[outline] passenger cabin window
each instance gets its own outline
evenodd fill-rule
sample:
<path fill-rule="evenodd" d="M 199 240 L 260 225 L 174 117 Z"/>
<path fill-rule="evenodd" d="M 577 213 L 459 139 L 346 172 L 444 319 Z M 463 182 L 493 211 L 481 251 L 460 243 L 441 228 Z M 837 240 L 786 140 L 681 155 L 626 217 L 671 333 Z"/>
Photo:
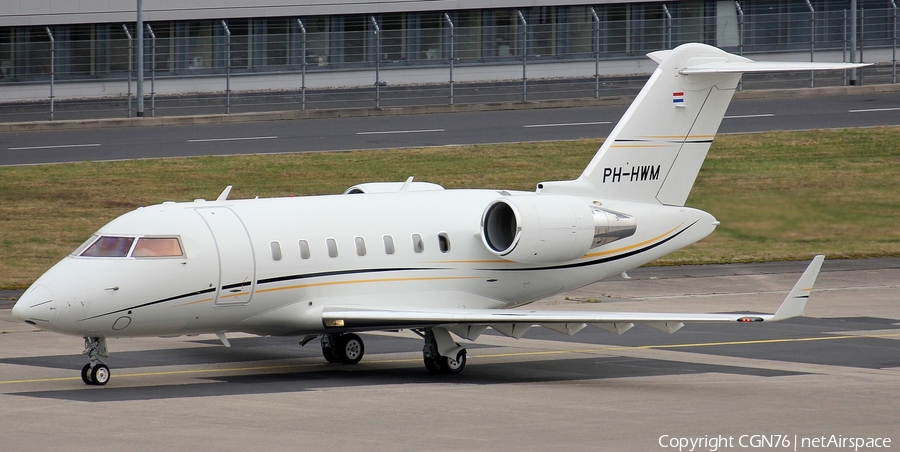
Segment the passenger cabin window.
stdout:
<path fill-rule="evenodd" d="M 308 242 L 305 240 L 299 240 L 298 244 L 300 252 L 300 254 L 302 259 L 309 259 L 310 257 L 310 248 Z"/>
<path fill-rule="evenodd" d="M 326 241 L 327 249 L 329 257 L 334 258 L 338 257 L 338 251 L 336 241 L 334 238 L 327 238 Z"/>
<path fill-rule="evenodd" d="M 273 261 L 278 261 L 282 260 L 282 252 L 280 244 L 278 241 L 270 241 L 270 247 Z"/>
<path fill-rule="evenodd" d="M 395 249 L 394 242 L 392 236 L 388 235 L 384 235 L 383 238 L 384 245 L 385 251 L 386 254 L 391 255 L 395 253 Z"/>
<path fill-rule="evenodd" d="M 439 249 L 441 253 L 447 253 L 450 249 L 450 242 L 449 237 L 447 233 L 442 232 L 438 234 Z"/>
<path fill-rule="evenodd" d="M 354 238 L 356 248 L 356 252 L 358 256 L 365 256 L 366 254 L 366 248 L 365 239 L 362 237 L 358 236 Z"/>
<path fill-rule="evenodd" d="M 179 240 L 175 238 L 147 237 L 143 237 L 138 239 L 137 243 L 132 252 L 132 257 L 178 257 L 183 256 L 183 252 Z"/>
<path fill-rule="evenodd" d="M 424 243 L 420 234 L 413 234 L 412 237 L 413 248 L 416 253 L 422 253 L 424 250 Z"/>
<path fill-rule="evenodd" d="M 122 258 L 127 257 L 135 238 L 129 237 L 101 236 L 92 244 L 79 255 L 85 257 L 118 257 Z"/>

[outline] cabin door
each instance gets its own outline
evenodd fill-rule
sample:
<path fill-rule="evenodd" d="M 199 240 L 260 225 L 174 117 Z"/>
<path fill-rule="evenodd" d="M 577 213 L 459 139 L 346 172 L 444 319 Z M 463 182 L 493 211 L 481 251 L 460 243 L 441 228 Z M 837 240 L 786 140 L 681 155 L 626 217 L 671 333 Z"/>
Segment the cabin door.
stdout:
<path fill-rule="evenodd" d="M 197 213 L 201 216 L 208 226 L 213 236 L 217 248 L 219 265 L 219 282 L 215 305 L 222 306 L 245 305 L 249 303 L 255 288 L 255 264 L 252 246 L 244 224 L 240 219 L 231 209 L 223 207 L 197 209 Z"/>

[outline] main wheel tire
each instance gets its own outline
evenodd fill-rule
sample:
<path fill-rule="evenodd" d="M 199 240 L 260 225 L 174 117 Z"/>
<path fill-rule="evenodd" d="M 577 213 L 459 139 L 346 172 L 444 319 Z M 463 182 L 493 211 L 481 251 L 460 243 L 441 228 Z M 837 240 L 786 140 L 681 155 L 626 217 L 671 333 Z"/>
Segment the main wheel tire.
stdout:
<path fill-rule="evenodd" d="M 91 371 L 91 379 L 95 385 L 106 385 L 110 379 L 111 375 L 109 368 L 104 364 L 97 364 Z"/>
<path fill-rule="evenodd" d="M 82 368 L 81 373 L 81 377 L 84 383 L 88 385 L 93 385 L 94 383 L 91 379 L 91 371 L 92 371 L 90 362 Z"/>
<path fill-rule="evenodd" d="M 341 363 L 341 360 L 333 348 L 327 347 L 322 347 L 322 352 L 325 359 L 330 363 Z"/>
<path fill-rule="evenodd" d="M 344 364 L 355 364 L 361 361 L 364 354 L 364 345 L 362 340 L 358 335 L 350 333 L 352 334 L 345 334 L 340 337 L 336 351 L 337 355 Z"/>
<path fill-rule="evenodd" d="M 423 359 L 426 369 L 431 373 L 437 374 L 443 372 L 440 366 L 438 365 L 437 360 L 443 357 L 435 358 L 424 357 Z"/>
<path fill-rule="evenodd" d="M 466 364 L 466 350 L 461 350 L 457 355 L 455 359 L 454 358 L 442 356 L 438 358 L 437 362 L 442 372 L 449 374 L 457 374 L 463 371 Z"/>

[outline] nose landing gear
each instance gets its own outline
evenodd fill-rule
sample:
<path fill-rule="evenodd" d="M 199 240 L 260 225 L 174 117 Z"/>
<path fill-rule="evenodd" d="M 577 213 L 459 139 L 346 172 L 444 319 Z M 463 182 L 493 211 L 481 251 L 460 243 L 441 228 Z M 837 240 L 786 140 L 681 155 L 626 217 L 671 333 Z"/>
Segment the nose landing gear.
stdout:
<path fill-rule="evenodd" d="M 90 362 L 83 367 L 81 371 L 81 377 L 84 383 L 90 385 L 106 385 L 111 377 L 111 373 L 109 368 L 100 358 L 108 358 L 106 339 L 101 337 L 84 337 L 85 345 L 85 349 L 82 354 L 87 355 Z"/>

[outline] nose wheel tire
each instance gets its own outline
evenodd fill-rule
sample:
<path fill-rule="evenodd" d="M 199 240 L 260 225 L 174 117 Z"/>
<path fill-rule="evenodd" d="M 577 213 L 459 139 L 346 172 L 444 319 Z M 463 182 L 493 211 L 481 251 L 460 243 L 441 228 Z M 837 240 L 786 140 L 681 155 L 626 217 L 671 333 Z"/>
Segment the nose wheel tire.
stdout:
<path fill-rule="evenodd" d="M 91 364 L 89 363 L 82 368 L 81 373 L 81 377 L 84 383 L 88 385 L 93 385 L 93 381 L 91 379 Z"/>
<path fill-rule="evenodd" d="M 89 363 L 82 368 L 81 377 L 84 383 L 90 385 L 105 385 L 110 381 L 111 373 L 107 365 L 100 363 L 93 365 Z"/>

